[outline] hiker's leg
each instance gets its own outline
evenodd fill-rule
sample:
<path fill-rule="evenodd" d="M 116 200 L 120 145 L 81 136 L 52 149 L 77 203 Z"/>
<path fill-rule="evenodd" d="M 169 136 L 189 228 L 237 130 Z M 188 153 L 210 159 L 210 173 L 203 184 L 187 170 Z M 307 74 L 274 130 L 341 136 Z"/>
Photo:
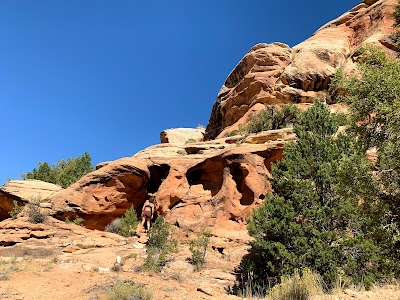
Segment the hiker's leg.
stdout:
<path fill-rule="evenodd" d="M 141 230 L 144 231 L 144 226 L 146 219 L 146 217 L 144 216 L 142 216 Z"/>
<path fill-rule="evenodd" d="M 149 218 L 151 217 L 147 218 L 147 230 L 151 229 L 150 228 L 150 225 L 151 219 Z"/>

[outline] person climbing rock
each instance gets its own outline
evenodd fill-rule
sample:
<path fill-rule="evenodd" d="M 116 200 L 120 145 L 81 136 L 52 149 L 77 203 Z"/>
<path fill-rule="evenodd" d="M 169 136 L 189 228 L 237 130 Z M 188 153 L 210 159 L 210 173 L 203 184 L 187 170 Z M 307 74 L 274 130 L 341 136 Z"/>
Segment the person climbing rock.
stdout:
<path fill-rule="evenodd" d="M 146 232 L 150 229 L 151 221 L 153 217 L 155 208 L 155 203 L 154 205 L 155 200 L 153 195 L 152 197 L 145 202 L 142 209 L 142 229 L 145 233 Z M 144 229 L 144 225 L 146 221 L 147 229 L 147 230 Z"/>

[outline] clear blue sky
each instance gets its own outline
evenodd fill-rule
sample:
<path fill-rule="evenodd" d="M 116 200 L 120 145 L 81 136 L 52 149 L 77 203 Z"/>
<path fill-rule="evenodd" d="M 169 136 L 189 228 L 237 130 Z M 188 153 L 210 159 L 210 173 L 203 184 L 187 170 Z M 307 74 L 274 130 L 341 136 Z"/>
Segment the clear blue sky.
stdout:
<path fill-rule="evenodd" d="M 132 155 L 150 145 L 159 143 L 159 133 L 166 128 L 206 126 L 217 92 L 232 69 L 254 44 L 279 41 L 293 46 L 307 38 L 321 26 L 358 4 L 358 0 L 339 1 L 295 0 L 278 1 L 258 0 L 172 0 L 168 1 L 102 0 L 2 0 L 0 4 L 0 99 L 1 103 L 0 168 L 0 185 L 4 184 L 7 178 L 18 179 L 21 172 L 31 171 L 41 160 L 54 164 L 59 158 L 78 157 L 86 151 L 90 153 L 93 164 Z"/>

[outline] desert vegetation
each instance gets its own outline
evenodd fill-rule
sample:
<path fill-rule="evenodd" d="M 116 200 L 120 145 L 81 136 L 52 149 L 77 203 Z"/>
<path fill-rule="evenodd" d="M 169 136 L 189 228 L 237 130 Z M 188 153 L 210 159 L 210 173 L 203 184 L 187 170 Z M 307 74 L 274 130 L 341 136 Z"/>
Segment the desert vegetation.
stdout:
<path fill-rule="evenodd" d="M 287 105 L 283 105 L 279 108 L 272 106 L 266 105 L 265 108 L 254 115 L 249 123 L 245 125 L 240 126 L 238 130 L 234 130 L 226 134 L 227 137 L 236 135 L 237 134 L 245 134 L 258 133 L 263 131 L 270 130 L 279 129 L 287 127 L 292 127 L 297 121 L 299 113 L 299 109 L 295 106 L 291 104 Z"/>
<path fill-rule="evenodd" d="M 52 165 L 46 162 L 39 162 L 39 166 L 31 171 L 26 173 L 21 174 L 21 179 L 34 179 L 41 180 L 46 182 L 53 183 L 65 188 L 75 182 L 83 176 L 95 170 L 91 162 L 91 158 L 89 153 L 85 152 L 81 157 L 73 158 L 68 158 L 67 160 L 61 159 L 56 163 Z"/>
<path fill-rule="evenodd" d="M 127 237 L 135 235 L 136 229 L 139 222 L 136 211 L 132 205 L 125 213 L 123 217 L 115 219 L 109 224 L 106 226 L 105 231 L 115 233 Z"/>
<path fill-rule="evenodd" d="M 148 232 L 147 252 L 147 256 L 144 262 L 143 268 L 145 271 L 156 272 L 160 272 L 162 268 L 168 260 L 168 255 L 171 253 L 177 252 L 177 241 L 173 237 L 173 233 L 170 225 L 161 217 L 157 217 L 157 219 Z"/>
<path fill-rule="evenodd" d="M 368 289 L 374 284 L 399 276 L 400 270 L 398 265 L 400 236 L 398 210 L 400 206 L 400 162 L 399 158 L 400 106 L 400 64 L 398 60 L 390 58 L 383 52 L 371 47 L 359 50 L 360 61 L 358 66 L 363 78 L 347 78 L 339 71 L 333 82 L 338 100 L 347 103 L 350 109 L 351 124 L 345 133 L 337 135 L 338 121 L 321 101 L 316 101 L 313 106 L 300 115 L 299 121 L 294 130 L 298 137 L 298 143 L 290 143 L 285 146 L 285 156 L 272 169 L 274 193 L 267 193 L 265 203 L 254 211 L 248 222 L 248 232 L 255 239 L 251 244 L 251 252 L 242 261 L 240 268 L 242 279 L 240 289 L 254 295 L 267 295 L 271 287 L 283 284 L 292 273 L 296 277 L 300 269 L 309 268 L 321 276 L 325 290 L 331 290 L 341 281 L 341 286 L 362 286 Z M 375 164 L 367 159 L 365 153 L 372 148 L 377 150 L 378 160 Z"/>
<path fill-rule="evenodd" d="M 195 239 L 190 240 L 190 247 L 189 249 L 192 255 L 191 260 L 192 264 L 195 266 L 195 270 L 199 271 L 200 270 L 204 267 L 206 256 L 207 249 L 208 247 L 211 234 L 210 230 L 206 229 L 202 229 L 197 235 Z"/>

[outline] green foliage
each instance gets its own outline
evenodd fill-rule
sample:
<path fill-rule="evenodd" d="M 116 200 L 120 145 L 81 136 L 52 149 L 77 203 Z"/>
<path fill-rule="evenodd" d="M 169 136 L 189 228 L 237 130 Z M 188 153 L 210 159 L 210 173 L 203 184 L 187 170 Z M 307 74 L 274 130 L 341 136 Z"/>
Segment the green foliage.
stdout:
<path fill-rule="evenodd" d="M 73 218 L 72 222 L 69 218 L 70 217 L 66 217 L 65 222 L 66 224 L 70 224 L 72 223 L 76 225 L 81 226 L 84 221 L 84 219 L 77 216 L 76 216 L 74 220 Z"/>
<path fill-rule="evenodd" d="M 198 142 L 197 141 L 197 140 L 193 138 L 188 139 L 185 143 L 187 144 L 194 143 Z"/>
<path fill-rule="evenodd" d="M 18 214 L 22 212 L 24 206 L 20 206 L 18 205 L 18 201 L 14 200 L 13 201 L 14 208 L 9 212 L 9 214 L 12 219 L 16 219 L 18 215 Z"/>
<path fill-rule="evenodd" d="M 305 268 L 301 274 L 296 268 L 293 275 L 289 276 L 283 276 L 280 283 L 272 288 L 268 295 L 270 300 L 305 300 L 310 299 L 311 296 L 321 294 L 323 293 L 322 283 L 319 275 L 314 273 L 309 269 Z"/>
<path fill-rule="evenodd" d="M 263 110 L 257 113 L 248 124 L 241 128 L 241 131 L 248 133 L 257 133 L 262 131 L 278 129 L 283 128 L 296 123 L 297 118 L 299 111 L 297 107 L 293 105 L 283 105 L 280 110 L 277 109 L 273 106 L 268 106 Z"/>
<path fill-rule="evenodd" d="M 62 159 L 52 166 L 46 162 L 40 162 L 38 169 L 34 168 L 32 172 L 29 172 L 20 176 L 24 179 L 35 179 L 56 184 L 64 188 L 68 187 L 70 185 L 75 182 L 83 176 L 95 170 L 91 162 L 91 156 L 86 152 L 80 157 L 74 158 L 68 158 L 68 160 L 64 160 Z"/>
<path fill-rule="evenodd" d="M 81 226 L 84 221 L 84 219 L 79 217 L 76 217 L 72 222 L 76 225 Z"/>
<path fill-rule="evenodd" d="M 139 223 L 138 218 L 137 220 L 137 215 L 136 211 L 132 205 L 125 213 L 124 217 L 120 218 L 120 223 L 119 234 L 126 237 L 135 235 L 136 228 Z"/>
<path fill-rule="evenodd" d="M 395 26 L 400 26 L 400 1 L 398 1 L 398 3 L 395 9 L 394 15 L 395 21 Z"/>
<path fill-rule="evenodd" d="M 198 271 L 202 269 L 204 265 L 206 253 L 209 242 L 209 240 L 211 236 L 211 232 L 207 229 L 203 229 L 202 231 L 198 233 L 197 238 L 193 240 L 190 240 L 190 247 L 189 249 L 192 254 L 191 262 L 195 265 L 195 269 Z"/>
<path fill-rule="evenodd" d="M 149 271 L 159 272 L 166 263 L 167 261 L 167 255 L 177 251 L 177 242 L 172 238 L 170 225 L 166 222 L 165 222 L 163 218 L 159 216 L 148 232 L 147 252 L 147 256 L 143 265 L 144 270 Z"/>
<path fill-rule="evenodd" d="M 105 227 L 105 231 L 115 233 L 126 237 L 133 236 L 135 235 L 136 229 L 139 222 L 136 211 L 132 205 L 125 213 L 123 217 L 114 219 L 112 222 Z"/>
<path fill-rule="evenodd" d="M 357 157 L 348 160 L 339 174 L 339 178 L 342 183 L 341 188 L 344 193 L 363 200 L 368 207 L 372 220 L 371 234 L 381 245 L 381 255 L 387 258 L 382 268 L 395 274 L 400 274 L 400 267 L 394 262 L 400 258 L 400 216 L 398 212 L 400 208 L 400 158 L 398 154 L 400 150 L 400 60 L 389 58 L 384 52 L 376 48 L 368 47 L 360 51 L 361 60 L 358 66 L 363 78 L 347 78 L 343 76 L 338 79 L 341 99 L 349 105 L 354 122 L 352 130 L 362 149 L 366 150 L 372 147 L 376 149 L 378 156 L 378 162 L 372 166 L 360 163 Z M 367 169 L 374 167 L 374 173 Z"/>
<path fill-rule="evenodd" d="M 142 300 L 152 300 L 153 298 L 152 293 L 147 290 L 142 286 L 131 282 L 122 282 L 113 285 L 107 292 L 105 298 L 107 300 L 131 300 L 135 299 Z"/>
<path fill-rule="evenodd" d="M 293 274 L 295 270 L 307 267 L 319 273 L 329 288 L 333 287 L 340 274 L 354 284 L 363 284 L 368 288 L 376 278 L 381 276 L 380 270 L 381 262 L 377 256 L 378 246 L 370 240 L 365 230 L 369 222 L 358 203 L 358 199 L 342 196 L 337 189 L 339 182 L 337 175 L 345 157 L 362 156 L 357 152 L 356 142 L 350 137 L 342 134 L 334 135 L 338 128 L 337 122 L 323 103 L 316 101 L 313 106 L 301 114 L 298 125 L 293 128 L 298 137 L 298 143 L 290 143 L 285 146 L 284 158 L 272 167 L 274 194 L 268 193 L 262 206 L 254 210 L 248 225 L 249 234 L 254 238 L 250 255 L 242 260 L 241 269 L 245 284 L 250 279 L 254 282 L 253 287 L 254 291 L 260 291 L 266 286 L 265 279 L 269 280 L 267 286 L 276 284 L 284 274 Z"/>
<path fill-rule="evenodd" d="M 227 132 L 225 135 L 225 137 L 231 137 L 239 134 L 239 131 L 237 130 L 232 130 L 234 131 Z"/>

